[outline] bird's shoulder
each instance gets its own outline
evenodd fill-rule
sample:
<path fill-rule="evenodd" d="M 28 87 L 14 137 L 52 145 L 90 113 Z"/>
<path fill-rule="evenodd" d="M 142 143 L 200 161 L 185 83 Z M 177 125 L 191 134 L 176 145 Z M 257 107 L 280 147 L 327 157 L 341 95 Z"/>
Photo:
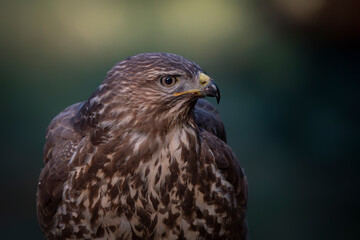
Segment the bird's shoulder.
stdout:
<path fill-rule="evenodd" d="M 82 102 L 71 105 L 58 114 L 50 123 L 47 129 L 46 134 L 46 142 L 44 147 L 43 158 L 45 163 L 49 162 L 52 159 L 56 156 L 61 156 L 66 160 L 70 154 L 73 150 L 76 144 L 80 141 L 82 137 L 80 132 L 74 127 L 74 123 L 73 119 L 80 109 L 84 102 Z"/>
<path fill-rule="evenodd" d="M 225 177 L 234 187 L 236 193 L 240 198 L 240 199 L 246 203 L 247 197 L 247 181 L 244 173 L 234 152 L 226 143 L 226 134 L 224 126 L 219 114 L 214 106 L 209 102 L 199 98 L 194 110 L 194 119 L 200 130 L 200 135 L 202 142 L 202 148 L 205 158 L 214 159 L 217 167 Z"/>
<path fill-rule="evenodd" d="M 199 128 L 207 131 L 213 134 L 225 142 L 226 142 L 226 134 L 223 122 L 222 122 L 219 114 L 216 108 L 209 102 L 203 99 L 198 99 L 193 112 L 194 114 L 194 119 L 196 123 Z"/>
<path fill-rule="evenodd" d="M 45 163 L 45 167 L 42 170 L 40 175 L 37 196 L 37 211 L 39 220 L 44 232 L 51 226 L 53 217 L 61 200 L 64 183 L 68 177 L 69 161 L 76 149 L 82 137 L 80 132 L 78 132 L 74 126 L 73 118 L 82 106 L 82 103 L 77 103 L 68 107 L 58 114 L 51 122 L 48 127 L 46 135 L 46 142 L 44 148 L 43 158 Z"/>

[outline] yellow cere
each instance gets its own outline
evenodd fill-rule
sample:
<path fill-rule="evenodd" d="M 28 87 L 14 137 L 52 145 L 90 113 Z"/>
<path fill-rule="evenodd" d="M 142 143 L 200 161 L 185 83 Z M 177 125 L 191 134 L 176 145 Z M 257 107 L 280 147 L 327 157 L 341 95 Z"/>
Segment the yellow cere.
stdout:
<path fill-rule="evenodd" d="M 203 73 L 200 73 L 199 76 L 199 81 L 202 86 L 203 86 L 209 83 L 210 81 L 210 77 Z"/>

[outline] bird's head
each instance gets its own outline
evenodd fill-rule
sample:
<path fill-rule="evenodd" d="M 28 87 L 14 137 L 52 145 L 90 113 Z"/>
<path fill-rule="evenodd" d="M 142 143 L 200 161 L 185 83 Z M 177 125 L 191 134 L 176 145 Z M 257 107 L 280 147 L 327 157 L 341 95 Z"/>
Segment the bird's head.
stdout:
<path fill-rule="evenodd" d="M 138 121 L 145 117 L 160 121 L 160 120 L 169 117 L 182 119 L 190 114 L 198 98 L 207 96 L 216 97 L 219 103 L 220 97 L 220 92 L 214 81 L 202 71 L 202 70 L 197 64 L 178 55 L 166 53 L 146 53 L 130 57 L 118 63 L 109 71 L 106 79 L 92 97 L 94 98 L 93 103 L 100 102 L 107 108 L 104 112 L 109 112 L 122 114 L 126 113 L 134 118 L 130 121 Z"/>
<path fill-rule="evenodd" d="M 197 99 L 198 97 L 211 96 L 216 97 L 219 103 L 220 97 L 220 93 L 218 88 L 214 81 L 202 71 L 202 70 L 197 64 L 178 55 L 166 53 L 146 53 L 130 57 L 118 63 L 109 73 L 109 78 L 115 75 L 115 80 L 120 86 L 133 93 L 135 97 L 148 96 L 148 92 L 153 93 L 149 95 L 152 99 L 157 96 L 162 97 L 157 101 L 163 101 L 160 99 L 165 99 L 171 101 L 175 101 L 187 98 Z M 150 99 L 143 99 L 146 100 L 152 100 Z"/>

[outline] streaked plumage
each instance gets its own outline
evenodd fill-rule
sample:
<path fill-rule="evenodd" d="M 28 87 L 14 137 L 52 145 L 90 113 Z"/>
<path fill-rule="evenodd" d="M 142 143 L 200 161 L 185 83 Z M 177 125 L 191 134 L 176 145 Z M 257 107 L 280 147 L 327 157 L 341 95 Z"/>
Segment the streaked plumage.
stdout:
<path fill-rule="evenodd" d="M 246 179 L 233 152 L 226 143 L 226 136 L 223 124 L 215 107 L 208 102 L 198 98 L 207 95 L 219 97 L 219 92 L 213 81 L 204 74 L 198 65 L 178 55 L 161 53 L 149 53 L 134 56 L 119 62 L 109 72 L 105 80 L 88 100 L 68 107 L 52 120 L 48 128 L 44 150 L 44 158 L 45 166 L 40 175 L 37 198 L 37 211 L 41 228 L 48 239 L 228 239 L 246 239 L 247 234 L 246 217 L 247 187 Z M 174 80 L 174 86 L 167 85 L 168 77 Z"/>

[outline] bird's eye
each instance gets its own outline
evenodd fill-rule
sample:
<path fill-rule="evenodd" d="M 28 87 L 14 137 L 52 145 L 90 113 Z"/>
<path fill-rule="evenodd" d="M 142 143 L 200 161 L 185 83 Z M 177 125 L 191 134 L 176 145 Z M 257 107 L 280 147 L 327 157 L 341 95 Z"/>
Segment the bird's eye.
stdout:
<path fill-rule="evenodd" d="M 170 87 L 174 85 L 177 81 L 177 78 L 172 76 L 164 76 L 166 77 L 162 77 L 161 80 L 161 84 L 166 87 Z"/>

